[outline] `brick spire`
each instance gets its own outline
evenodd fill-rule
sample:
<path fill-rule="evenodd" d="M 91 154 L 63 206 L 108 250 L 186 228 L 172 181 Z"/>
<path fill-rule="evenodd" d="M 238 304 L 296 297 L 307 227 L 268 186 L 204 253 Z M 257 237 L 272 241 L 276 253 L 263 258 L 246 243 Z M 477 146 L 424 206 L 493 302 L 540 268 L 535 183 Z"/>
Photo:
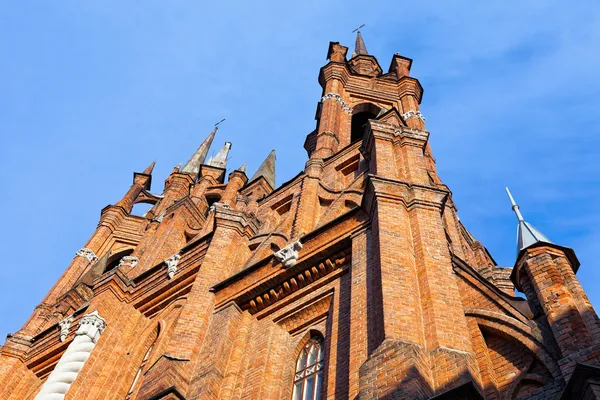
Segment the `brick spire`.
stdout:
<path fill-rule="evenodd" d="M 267 157 L 260 166 L 256 172 L 252 177 L 250 181 L 257 179 L 262 175 L 269 184 L 274 189 L 276 188 L 275 183 L 275 167 L 276 155 L 275 150 L 272 150 Z"/>
<path fill-rule="evenodd" d="M 368 55 L 368 52 L 361 34 L 360 31 L 357 31 L 356 43 L 355 44 L 355 49 L 352 55 L 352 57 L 354 57 L 358 55 Z"/>
<path fill-rule="evenodd" d="M 517 241 L 517 253 L 526 248 L 539 242 L 552 243 L 546 236 L 530 224 L 525 221 L 520 211 L 519 207 L 515 202 L 508 188 L 505 188 L 511 202 L 512 208 L 516 215 L 518 220 Z"/>
<path fill-rule="evenodd" d="M 143 172 L 143 174 L 150 175 L 151 175 L 155 166 L 156 162 L 157 161 L 153 161 Z"/>
<path fill-rule="evenodd" d="M 217 125 L 213 130 L 205 140 L 204 140 L 190 159 L 180 170 L 181 173 L 186 173 L 191 174 L 194 179 L 199 172 L 200 167 L 204 162 L 216 133 L 218 129 Z"/>

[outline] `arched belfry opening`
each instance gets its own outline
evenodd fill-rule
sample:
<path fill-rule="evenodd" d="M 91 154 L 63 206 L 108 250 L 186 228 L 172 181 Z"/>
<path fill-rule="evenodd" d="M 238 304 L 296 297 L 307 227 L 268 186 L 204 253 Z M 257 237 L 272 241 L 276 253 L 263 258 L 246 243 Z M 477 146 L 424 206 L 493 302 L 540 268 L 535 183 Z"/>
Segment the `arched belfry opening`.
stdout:
<path fill-rule="evenodd" d="M 362 103 L 353 107 L 353 113 L 351 123 L 351 143 L 362 139 L 365 131 L 366 125 L 369 119 L 375 119 L 380 112 L 381 112 L 381 108 L 371 103 Z"/>

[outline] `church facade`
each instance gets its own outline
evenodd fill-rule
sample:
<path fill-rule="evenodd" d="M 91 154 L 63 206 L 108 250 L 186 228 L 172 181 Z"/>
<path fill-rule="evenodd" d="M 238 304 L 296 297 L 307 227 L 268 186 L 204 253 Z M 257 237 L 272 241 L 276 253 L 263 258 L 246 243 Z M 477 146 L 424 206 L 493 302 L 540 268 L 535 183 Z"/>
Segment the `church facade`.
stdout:
<path fill-rule="evenodd" d="M 103 209 L 96 230 L 19 332 L 9 335 L 0 350 L 0 399 L 254 399 L 600 399 L 600 323 L 576 276 L 580 264 L 573 250 L 554 243 L 524 220 L 516 203 L 512 204 L 518 220 L 518 254 L 513 268 L 499 268 L 484 246 L 474 238 L 458 219 L 451 191 L 438 176 L 420 106 L 423 90 L 418 80 L 410 76 L 411 59 L 395 54 L 387 73 L 367 50 L 359 31 L 354 52 L 339 43 L 331 43 L 318 78 L 323 90 L 316 112 L 316 127 L 305 140 L 308 161 L 298 175 L 276 188 L 274 151 L 249 179 L 245 166 L 227 171 L 228 142 L 212 159 L 206 157 L 218 130 L 217 126 L 183 167 L 176 167 L 166 180 L 161 195 L 151 191 L 153 164 L 133 177 L 133 184 L 121 200 Z M 143 217 L 130 213 L 137 202 L 153 205 Z M 515 297 L 515 288 L 527 296 Z"/>

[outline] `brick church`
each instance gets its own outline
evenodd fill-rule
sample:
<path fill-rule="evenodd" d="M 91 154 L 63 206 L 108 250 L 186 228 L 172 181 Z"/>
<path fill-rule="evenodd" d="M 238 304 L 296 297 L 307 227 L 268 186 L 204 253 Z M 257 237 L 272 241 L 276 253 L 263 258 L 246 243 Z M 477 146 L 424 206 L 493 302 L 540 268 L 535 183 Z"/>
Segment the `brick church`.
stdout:
<path fill-rule="evenodd" d="M 227 166 L 228 142 L 211 158 L 206 157 L 218 131 L 214 129 L 185 164 L 172 170 L 161 191 L 151 190 L 153 164 L 133 176 L 133 184 L 120 200 L 102 210 L 97 228 L 19 332 L 9 335 L 0 350 L 0 400 L 101 399 L 290 399 L 600 399 L 600 327 L 598 317 L 575 275 L 580 265 L 573 250 L 554 243 L 524 220 L 512 197 L 518 228 L 517 254 L 513 268 L 500 268 L 482 244 L 460 223 L 451 191 L 438 176 L 423 115 L 419 111 L 423 90 L 418 80 L 410 76 L 412 60 L 396 53 L 386 73 L 368 52 L 359 31 L 353 53 L 336 41 L 329 44 L 326 63 L 317 76 L 323 92 L 316 108 L 316 129 L 307 135 L 304 147 L 309 159 L 297 175 L 277 188 L 275 181 L 275 152 L 270 152 L 258 170 L 249 174 L 245 166 Z M 142 217 L 131 213 L 136 203 L 152 205 Z M 515 296 L 515 289 L 525 294 L 527 299 Z"/>

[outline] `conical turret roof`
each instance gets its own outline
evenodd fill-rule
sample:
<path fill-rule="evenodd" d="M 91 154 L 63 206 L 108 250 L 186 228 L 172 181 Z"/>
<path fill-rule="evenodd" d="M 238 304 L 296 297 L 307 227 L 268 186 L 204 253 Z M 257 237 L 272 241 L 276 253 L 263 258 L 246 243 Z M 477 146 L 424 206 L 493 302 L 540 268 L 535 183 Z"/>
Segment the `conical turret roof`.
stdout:
<path fill-rule="evenodd" d="M 520 211 L 519 207 L 514 200 L 508 188 L 506 188 L 507 193 L 511 202 L 512 208 L 516 215 L 518 220 L 517 235 L 517 253 L 526 248 L 539 242 L 552 243 L 548 238 L 532 225 L 525 221 Z"/>
<path fill-rule="evenodd" d="M 180 170 L 181 173 L 187 173 L 196 176 L 199 172 L 200 167 L 204 162 L 214 138 L 218 129 L 217 125 L 213 130 L 205 140 L 204 140 L 190 159 Z"/>
<path fill-rule="evenodd" d="M 274 190 L 276 188 L 275 183 L 275 170 L 276 154 L 275 150 L 272 150 L 260 166 L 256 172 L 252 177 L 250 181 L 260 178 L 262 175 L 265 179 Z"/>
<path fill-rule="evenodd" d="M 357 31 L 356 43 L 355 44 L 355 49 L 352 55 L 352 57 L 354 57 L 358 55 L 367 55 L 369 54 L 367 50 L 363 39 L 360 31 Z"/>

